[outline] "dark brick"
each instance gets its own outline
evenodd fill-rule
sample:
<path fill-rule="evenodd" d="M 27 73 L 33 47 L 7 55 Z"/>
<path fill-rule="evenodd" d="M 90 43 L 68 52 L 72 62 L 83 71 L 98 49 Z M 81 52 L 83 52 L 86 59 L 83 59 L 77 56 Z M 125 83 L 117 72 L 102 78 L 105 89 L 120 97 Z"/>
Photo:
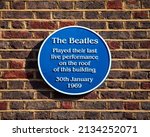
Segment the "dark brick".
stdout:
<path fill-rule="evenodd" d="M 83 13 L 82 12 L 74 11 L 60 11 L 62 12 L 57 11 L 55 12 L 53 12 L 53 18 L 56 19 L 82 19 L 83 17 Z"/>
<path fill-rule="evenodd" d="M 1 1 L 0 4 L 0 9 L 5 9 L 6 7 L 5 2 Z"/>
<path fill-rule="evenodd" d="M 122 66 L 121 64 L 122 68 L 128 69 L 133 68 L 137 68 L 138 67 L 138 63 L 135 61 L 122 61 Z"/>
<path fill-rule="evenodd" d="M 108 81 L 107 83 L 107 87 L 110 88 L 122 88 L 121 83 L 121 82 L 112 81 Z"/>
<path fill-rule="evenodd" d="M 135 9 L 140 8 L 140 5 L 138 0 L 125 0 L 126 4 L 126 8 L 131 9 Z"/>
<path fill-rule="evenodd" d="M 132 53 L 132 57 L 134 58 L 143 59 L 147 59 L 148 57 L 148 52 L 146 51 L 135 51 L 133 52 Z"/>
<path fill-rule="evenodd" d="M 150 110 L 150 102 L 142 102 L 141 105 L 142 109 L 146 110 Z"/>
<path fill-rule="evenodd" d="M 10 102 L 10 109 L 11 109 L 15 110 L 24 109 L 24 102 L 19 102 L 21 101 L 17 102 Z"/>
<path fill-rule="evenodd" d="M 106 23 L 104 22 L 88 21 L 81 21 L 76 23 L 78 24 L 76 25 L 87 27 L 93 29 L 105 29 L 106 27 Z"/>
<path fill-rule="evenodd" d="M 121 45 L 121 43 L 119 42 L 113 41 L 109 41 L 108 44 L 109 48 L 112 49 L 120 49 Z"/>
<path fill-rule="evenodd" d="M 104 99 L 127 99 L 131 98 L 131 93 L 129 92 L 118 92 L 112 91 L 110 92 L 101 92 L 101 98 Z"/>
<path fill-rule="evenodd" d="M 145 8 L 150 8 L 150 4 L 149 0 L 143 0 L 141 1 L 142 3 L 142 7 Z"/>
<path fill-rule="evenodd" d="M 140 43 L 136 42 L 126 42 L 128 41 L 122 43 L 124 44 L 122 45 L 123 49 L 138 49 L 139 48 L 138 44 Z"/>
<path fill-rule="evenodd" d="M 48 112 L 35 112 L 35 119 L 50 119 L 50 113 Z"/>
<path fill-rule="evenodd" d="M 9 63 L 9 67 L 13 69 L 22 69 L 24 66 L 24 61 L 10 61 Z"/>
<path fill-rule="evenodd" d="M 56 29 L 58 27 L 56 22 L 48 21 L 31 21 L 27 22 L 27 28 L 30 29 Z"/>
<path fill-rule="evenodd" d="M 133 92 L 133 97 L 131 98 L 136 99 L 148 99 L 148 92 L 140 91 L 142 92 L 138 91 L 137 92 Z"/>
<path fill-rule="evenodd" d="M 149 22 L 143 21 L 145 22 L 140 22 L 140 28 L 143 29 L 149 29 L 150 27 L 150 22 Z"/>
<path fill-rule="evenodd" d="M 123 102 L 109 102 L 109 109 L 112 110 L 118 109 L 116 110 L 120 109 L 123 109 Z"/>
<path fill-rule="evenodd" d="M 76 104 L 76 108 L 79 109 L 106 109 L 106 103 L 104 102 L 97 101 L 95 102 L 77 102 Z"/>
<path fill-rule="evenodd" d="M 12 21 L 12 27 L 16 29 L 21 29 L 25 28 L 24 24 L 22 23 L 24 22 L 18 21 Z"/>
<path fill-rule="evenodd" d="M 150 118 L 150 113 L 148 112 L 140 112 L 136 113 L 136 119 L 139 120 L 149 120 Z"/>
<path fill-rule="evenodd" d="M 33 92 L 24 92 L 14 91 L 11 91 L 7 92 L 3 92 L 2 97 L 4 99 L 33 99 Z"/>
<path fill-rule="evenodd" d="M 100 119 L 100 113 L 98 112 L 85 112 L 85 119 L 97 120 Z"/>
<path fill-rule="evenodd" d="M 26 105 L 26 109 L 30 109 L 31 111 L 31 109 L 36 110 L 45 110 L 56 109 L 57 108 L 57 104 L 56 103 L 58 102 L 54 102 L 42 101 L 34 101 L 30 102 L 27 102 Z"/>
<path fill-rule="evenodd" d="M 7 68 L 7 62 L 5 61 L 0 61 L 0 69 Z"/>
<path fill-rule="evenodd" d="M 63 101 L 63 103 L 62 101 L 60 105 L 62 109 L 72 109 L 73 107 L 73 102 L 67 101 Z"/>
<path fill-rule="evenodd" d="M 80 1 L 78 2 L 79 1 L 75 2 L 75 8 L 80 9 L 104 9 L 105 8 L 104 1 Z"/>
<path fill-rule="evenodd" d="M 12 2 L 11 3 L 11 8 L 14 9 L 25 9 L 25 2 L 23 1 L 14 1 Z"/>
<path fill-rule="evenodd" d="M 61 9 L 73 9 L 73 2 L 67 1 L 59 1 L 58 4 L 58 8 Z"/>
<path fill-rule="evenodd" d="M 141 88 L 144 89 L 150 89 L 150 82 L 142 82 L 141 84 Z"/>
<path fill-rule="evenodd" d="M 6 110 L 7 108 L 7 102 L 0 102 L 0 110 Z"/>
<path fill-rule="evenodd" d="M 124 79 L 128 79 L 130 76 L 130 72 L 122 71 L 111 71 L 109 74 L 108 78 L 113 79 L 119 78 Z"/>
<path fill-rule="evenodd" d="M 9 46 L 9 42 L 7 41 L 2 41 L 1 39 L 0 44 L 0 48 L 3 49 L 7 49 Z"/>
<path fill-rule="evenodd" d="M 121 68 L 121 61 L 112 61 L 111 69 L 112 68 Z"/>
<path fill-rule="evenodd" d="M 32 38 L 32 36 L 31 32 L 25 31 L 6 31 L 2 33 L 2 37 L 8 39 L 21 38 L 25 39 L 28 38 Z"/>
<path fill-rule="evenodd" d="M 122 29 L 123 27 L 123 22 L 109 22 L 108 25 L 109 29 Z"/>
<path fill-rule="evenodd" d="M 112 58 L 130 58 L 130 52 L 128 51 L 118 51 L 120 52 L 116 51 L 111 51 Z"/>
<path fill-rule="evenodd" d="M 137 79 L 148 79 L 148 72 L 143 72 L 135 71 L 137 72 L 132 72 L 132 78 Z"/>
<path fill-rule="evenodd" d="M 56 9 L 57 7 L 57 2 L 51 1 L 50 2 L 46 1 L 31 1 L 27 2 L 27 8 L 30 9 Z"/>
<path fill-rule="evenodd" d="M 22 81 L 9 81 L 9 89 L 23 89 L 24 84 L 23 83 Z"/>
<path fill-rule="evenodd" d="M 2 77 L 5 79 L 12 79 L 25 78 L 33 78 L 33 73 L 32 72 L 18 71 L 8 71 L 4 72 Z"/>
<path fill-rule="evenodd" d="M 51 97 L 51 92 L 49 91 L 39 91 L 37 94 L 37 99 L 50 99 Z"/>
<path fill-rule="evenodd" d="M 141 48 L 145 49 L 150 48 L 150 41 L 143 41 L 141 42 L 140 43 L 140 48 Z"/>
<path fill-rule="evenodd" d="M 0 22 L 0 28 L 5 29 L 6 29 L 10 28 L 8 24 L 10 22 L 8 21 L 4 20 L 6 21 L 2 20 Z"/>
<path fill-rule="evenodd" d="M 95 92 L 92 92 L 84 96 L 85 99 L 98 99 L 99 97 L 99 93 Z"/>
<path fill-rule="evenodd" d="M 140 68 L 146 69 L 150 69 L 150 62 L 148 61 L 140 61 Z"/>
<path fill-rule="evenodd" d="M 128 12 L 122 11 L 104 11 L 101 13 L 104 18 L 109 19 L 130 19 L 131 17 L 131 12 L 127 11 Z"/>
<path fill-rule="evenodd" d="M 75 22 L 73 21 L 61 21 L 60 24 L 59 28 L 60 26 L 60 28 L 63 27 L 67 26 L 71 26 L 75 25 Z"/>
<path fill-rule="evenodd" d="M 104 120 L 119 120 L 123 119 L 123 113 L 121 112 L 102 112 L 101 115 L 101 119 Z"/>
<path fill-rule="evenodd" d="M 125 84 L 125 88 L 128 89 L 138 89 L 139 87 L 139 86 L 138 82 L 130 81 L 126 81 Z"/>
<path fill-rule="evenodd" d="M 147 19 L 148 17 L 148 12 L 146 11 L 138 11 L 131 13 L 133 14 L 133 18 L 136 19 Z"/>
<path fill-rule="evenodd" d="M 138 31 L 134 32 L 132 32 L 132 37 L 135 39 L 140 39 L 138 38 L 142 39 L 146 39 L 147 37 L 147 36 L 146 32 Z"/>
<path fill-rule="evenodd" d="M 37 61 L 29 61 L 31 60 L 25 62 L 27 63 L 25 64 L 26 68 L 31 69 L 37 69 Z"/>
<path fill-rule="evenodd" d="M 7 12 L 3 12 L 2 17 L 5 18 L 9 18 L 22 19 L 29 19 L 33 18 L 33 13 L 29 11 L 20 11 L 22 12 L 18 11 L 20 12 L 16 11 L 5 11 Z"/>
<path fill-rule="evenodd" d="M 59 111 L 57 112 L 51 112 L 51 119 L 58 120 L 72 120 L 79 119 L 77 120 L 81 119 L 84 119 L 84 112 L 80 112 L 78 111 L 74 112 L 62 111 L 64 112 Z"/>
<path fill-rule="evenodd" d="M 50 19 L 50 12 L 39 11 L 39 12 L 34 13 L 36 14 L 36 18 L 39 19 Z"/>
<path fill-rule="evenodd" d="M 138 22 L 133 22 L 127 21 L 129 22 L 125 22 L 125 25 L 127 29 L 138 29 L 139 27 Z"/>
<path fill-rule="evenodd" d="M 107 3 L 107 9 L 122 9 L 122 0 L 110 0 L 112 1 L 109 0 Z"/>
<path fill-rule="evenodd" d="M 124 104 L 124 108 L 127 110 L 138 110 L 139 108 L 139 103 L 137 102 L 127 102 Z"/>
<path fill-rule="evenodd" d="M 39 32 L 34 32 L 33 35 L 34 35 L 33 38 L 40 39 L 45 39 L 49 34 L 49 32 L 41 31 L 37 31 Z"/>
<path fill-rule="evenodd" d="M 89 12 L 85 12 L 85 15 L 86 19 L 99 19 L 100 17 L 100 15 L 98 11 L 87 11 Z"/>
<path fill-rule="evenodd" d="M 0 81 L 0 89 L 7 89 L 7 82 L 5 81 Z"/>
<path fill-rule="evenodd" d="M 6 112 L 2 113 L 2 119 L 5 120 L 33 120 L 33 112 Z"/>
<path fill-rule="evenodd" d="M 134 113 L 130 112 L 124 112 L 123 115 L 123 119 L 126 120 L 135 120 Z"/>

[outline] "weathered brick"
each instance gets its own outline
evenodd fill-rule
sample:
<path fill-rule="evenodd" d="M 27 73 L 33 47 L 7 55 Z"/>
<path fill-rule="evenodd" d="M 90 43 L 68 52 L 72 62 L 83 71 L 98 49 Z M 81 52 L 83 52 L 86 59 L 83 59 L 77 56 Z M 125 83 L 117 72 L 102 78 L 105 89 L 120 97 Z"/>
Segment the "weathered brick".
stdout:
<path fill-rule="evenodd" d="M 9 63 L 9 67 L 13 69 L 22 69 L 24 66 L 24 61 L 17 61 L 13 60 L 15 61 L 10 61 Z"/>
<path fill-rule="evenodd" d="M 5 81 L 0 81 L 0 89 L 7 89 L 7 82 Z"/>
<path fill-rule="evenodd" d="M 144 21 L 140 22 L 140 28 L 143 29 L 149 29 L 150 27 L 150 23 L 147 21 Z"/>
<path fill-rule="evenodd" d="M 7 62 L 5 61 L 0 61 L 0 69 L 7 68 Z"/>
<path fill-rule="evenodd" d="M 139 87 L 139 83 L 138 82 L 130 81 L 126 81 L 125 84 L 125 88 L 130 89 L 138 89 Z"/>
<path fill-rule="evenodd" d="M 140 61 L 140 68 L 146 69 L 150 69 L 150 65 L 149 61 Z"/>
<path fill-rule="evenodd" d="M 109 0 L 107 3 L 107 9 L 122 9 L 122 0 Z"/>
<path fill-rule="evenodd" d="M 10 102 L 10 109 L 16 110 L 23 109 L 24 109 L 24 102 L 23 102 L 17 101 L 19 102 Z"/>
<path fill-rule="evenodd" d="M 123 102 L 109 102 L 109 108 L 110 110 L 117 109 L 118 110 L 119 109 L 123 109 Z"/>
<path fill-rule="evenodd" d="M 39 19 L 50 19 L 50 12 L 46 12 L 48 11 L 44 12 L 46 11 L 41 11 L 34 13 L 36 14 L 36 18 Z"/>
<path fill-rule="evenodd" d="M 113 69 L 116 68 L 121 68 L 121 61 L 112 61 L 111 69 L 112 67 Z"/>
<path fill-rule="evenodd" d="M 109 92 L 101 92 L 101 98 L 104 99 L 129 99 L 131 97 L 131 93 L 129 92 L 120 92 L 112 91 L 114 92 L 111 91 Z"/>
<path fill-rule="evenodd" d="M 62 103 L 61 101 L 60 107 L 63 109 L 73 109 L 73 102 L 67 101 L 63 101 Z"/>
<path fill-rule="evenodd" d="M 0 23 L 0 28 L 5 29 L 9 29 L 10 28 L 8 22 L 9 24 L 9 21 L 3 20 L 1 20 Z"/>
<path fill-rule="evenodd" d="M 33 32 L 33 38 L 40 39 L 44 39 L 50 34 L 48 32 L 40 31 L 36 32 Z"/>
<path fill-rule="evenodd" d="M 75 3 L 75 8 L 80 9 L 101 9 L 105 8 L 104 1 L 78 1 L 76 2 Z"/>
<path fill-rule="evenodd" d="M 148 99 L 148 92 L 142 91 L 141 92 L 139 91 L 135 92 L 133 92 L 132 100 L 133 99 Z"/>
<path fill-rule="evenodd" d="M 50 112 L 36 112 L 35 115 L 35 119 L 50 119 Z"/>
<path fill-rule="evenodd" d="M 15 29 L 21 29 L 25 28 L 24 23 L 20 21 L 12 21 L 12 27 Z"/>
<path fill-rule="evenodd" d="M 121 82 L 112 81 L 108 81 L 107 83 L 107 87 L 110 88 L 122 88 Z"/>
<path fill-rule="evenodd" d="M 89 12 L 85 12 L 85 15 L 86 19 L 99 19 L 100 17 L 100 15 L 98 11 L 87 11 Z"/>
<path fill-rule="evenodd" d="M 49 1 L 31 1 L 27 2 L 27 8 L 30 9 L 56 9 L 57 7 L 57 2 L 53 1 L 47 2 Z"/>
<path fill-rule="evenodd" d="M 2 77 L 5 79 L 12 79 L 25 78 L 33 78 L 33 73 L 32 72 L 18 71 L 6 71 L 4 72 Z"/>
<path fill-rule="evenodd" d="M 123 112 L 102 112 L 101 115 L 101 119 L 104 120 L 116 120 L 123 119 Z"/>
<path fill-rule="evenodd" d="M 29 82 L 25 82 L 25 88 L 28 89 L 35 89 L 33 88 L 38 89 L 52 89 L 43 81 L 31 81 Z"/>
<path fill-rule="evenodd" d="M 128 69 L 133 68 L 137 68 L 138 67 L 138 63 L 135 61 L 122 61 L 122 66 L 121 64 L 122 68 Z"/>
<path fill-rule="evenodd" d="M 148 72 L 145 72 L 141 71 L 143 72 L 135 71 L 137 72 L 132 72 L 132 78 L 137 79 L 148 79 Z"/>
<path fill-rule="evenodd" d="M 18 11 L 20 12 L 16 11 L 6 11 L 2 13 L 2 17 L 5 18 L 9 18 L 22 19 L 28 19 L 33 18 L 33 13 L 29 11 L 20 11 L 22 12 Z"/>
<path fill-rule="evenodd" d="M 105 29 L 106 27 L 106 23 L 104 22 L 88 21 L 81 21 L 77 22 L 77 25 L 87 27 L 93 29 Z"/>
<path fill-rule="evenodd" d="M 28 22 L 27 23 L 27 28 L 30 29 L 56 29 L 57 27 L 57 23 L 56 22 L 48 21 L 30 21 Z"/>
<path fill-rule="evenodd" d="M 141 105 L 142 109 L 146 110 L 150 110 L 150 102 L 142 102 Z"/>
<path fill-rule="evenodd" d="M 125 25 L 127 29 L 138 29 L 139 27 L 138 22 L 135 22 L 131 21 L 133 22 L 129 21 L 124 23 L 126 24 Z"/>
<path fill-rule="evenodd" d="M 125 8 L 130 9 L 135 9 L 140 8 L 140 4 L 138 0 L 125 0 L 126 3 L 124 4 L 126 4 L 125 7 Z"/>
<path fill-rule="evenodd" d="M 26 38 L 32 38 L 32 36 L 31 32 L 25 31 L 5 31 L 2 33 L 2 37 L 8 39 L 21 38 L 25 39 Z"/>
<path fill-rule="evenodd" d="M 94 120 L 100 119 L 100 112 L 85 112 L 85 119 L 89 119 Z"/>
<path fill-rule="evenodd" d="M 103 102 L 98 101 L 94 102 L 77 102 L 76 104 L 76 108 L 79 109 L 106 109 L 106 102 Z"/>
<path fill-rule="evenodd" d="M 118 51 L 120 52 L 116 51 L 111 51 L 112 58 L 130 58 L 130 52 L 128 51 Z"/>
<path fill-rule="evenodd" d="M 144 41 L 140 42 L 140 48 L 146 49 L 150 48 L 150 41 Z"/>
<path fill-rule="evenodd" d="M 61 9 L 73 9 L 73 2 L 69 1 L 59 1 L 58 4 L 58 8 Z"/>
<path fill-rule="evenodd" d="M 121 43 L 119 42 L 113 41 L 109 41 L 108 44 L 109 48 L 112 49 L 120 49 L 121 45 Z"/>
<path fill-rule="evenodd" d="M 22 81 L 9 81 L 9 89 L 23 89 L 23 85 L 24 85 Z"/>
<path fill-rule="evenodd" d="M 133 53 L 132 51 L 132 56 L 133 58 L 144 59 L 148 58 L 148 52 L 146 51 L 134 51 Z"/>
<path fill-rule="evenodd" d="M 130 72 L 124 71 L 111 71 L 109 74 L 108 78 L 113 79 L 117 78 L 128 79 L 130 76 Z"/>
<path fill-rule="evenodd" d="M 142 7 L 145 8 L 150 8 L 150 4 L 149 0 L 143 0 L 141 1 L 142 3 Z"/>
<path fill-rule="evenodd" d="M 45 110 L 56 109 L 57 108 L 57 104 L 56 103 L 58 102 L 54 102 L 42 101 L 33 101 L 31 102 L 27 102 L 26 105 L 26 109 L 32 110 L 30 109 L 37 110 Z"/>
<path fill-rule="evenodd" d="M 122 43 L 124 44 L 122 45 L 123 49 L 138 49 L 139 47 L 138 43 L 139 44 L 140 43 L 136 42 L 132 41 L 134 42 L 129 42 L 127 41 Z"/>
<path fill-rule="evenodd" d="M 134 113 L 132 112 L 124 112 L 123 115 L 123 119 L 126 120 L 135 120 Z"/>
<path fill-rule="evenodd" d="M 6 110 L 7 108 L 7 102 L 0 102 L 0 110 Z"/>
<path fill-rule="evenodd" d="M 67 26 L 71 26 L 75 25 L 75 22 L 73 21 L 61 21 L 59 26 L 60 28 L 63 27 Z"/>
<path fill-rule="evenodd" d="M 11 2 L 11 9 L 25 9 L 25 2 L 23 1 L 15 1 Z"/>
<path fill-rule="evenodd" d="M 5 99 L 33 99 L 33 92 L 25 92 L 13 91 L 9 91 L 7 92 L 3 92 L 2 94 L 2 98 Z"/>
<path fill-rule="evenodd" d="M 148 112 L 140 112 L 136 113 L 136 119 L 139 120 L 149 120 L 150 118 L 150 113 Z"/>
<path fill-rule="evenodd" d="M 37 94 L 37 99 L 50 99 L 51 97 L 51 92 L 49 91 L 39 91 Z"/>
<path fill-rule="evenodd" d="M 80 119 L 84 119 L 84 112 L 76 111 L 77 112 L 65 111 L 61 111 L 63 112 L 60 111 L 58 112 L 51 112 L 51 119 L 58 120 L 71 120 Z"/>
<path fill-rule="evenodd" d="M 136 19 L 147 19 L 148 17 L 148 12 L 146 11 L 138 11 L 131 13 L 133 14 L 133 18 Z"/>
<path fill-rule="evenodd" d="M 85 99 L 98 99 L 99 97 L 99 93 L 95 92 L 92 92 L 84 96 Z"/>
<path fill-rule="evenodd" d="M 138 38 L 142 39 L 146 39 L 147 37 L 147 36 L 146 32 L 138 31 L 134 32 L 132 32 L 132 37 L 136 39 L 140 39 Z"/>
<path fill-rule="evenodd" d="M 127 110 L 138 110 L 139 108 L 139 103 L 137 102 L 128 102 L 124 103 L 124 108 Z"/>
<path fill-rule="evenodd" d="M 109 29 L 122 29 L 123 27 L 123 22 L 109 22 L 108 25 Z"/>
<path fill-rule="evenodd" d="M 144 89 L 150 89 L 150 82 L 142 82 L 141 84 L 141 88 Z"/>
<path fill-rule="evenodd" d="M 60 11 L 62 12 L 55 11 L 57 12 L 53 12 L 53 18 L 56 19 L 82 19 L 83 17 L 83 13 L 82 12 L 74 11 Z"/>

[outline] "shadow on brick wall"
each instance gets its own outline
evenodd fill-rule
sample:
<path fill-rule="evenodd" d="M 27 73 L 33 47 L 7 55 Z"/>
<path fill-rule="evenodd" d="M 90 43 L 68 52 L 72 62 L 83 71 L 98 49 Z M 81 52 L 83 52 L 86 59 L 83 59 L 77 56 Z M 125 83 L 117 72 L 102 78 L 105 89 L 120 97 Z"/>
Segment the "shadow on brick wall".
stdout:
<path fill-rule="evenodd" d="M 46 84 L 46 83 L 41 76 L 40 71 L 39 73 L 37 58 L 38 60 L 38 53 L 43 41 L 44 41 L 44 40 L 40 42 L 35 44 L 29 54 L 27 58 L 26 57 L 26 61 L 25 65 L 26 64 L 25 68 L 27 76 L 27 77 L 29 81 L 25 83 L 25 88 L 30 90 L 31 89 L 35 90 L 36 93 L 37 91 L 37 99 L 55 99 L 57 100 L 62 99 L 75 100 L 83 98 L 85 98 L 86 95 L 84 95 L 72 96 L 63 94 L 56 91 Z"/>

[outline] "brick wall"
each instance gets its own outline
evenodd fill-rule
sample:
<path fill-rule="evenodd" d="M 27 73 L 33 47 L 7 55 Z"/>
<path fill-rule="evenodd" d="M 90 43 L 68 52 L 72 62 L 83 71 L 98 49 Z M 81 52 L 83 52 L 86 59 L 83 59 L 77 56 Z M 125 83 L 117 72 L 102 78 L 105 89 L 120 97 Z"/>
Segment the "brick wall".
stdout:
<path fill-rule="evenodd" d="M 150 0 L 0 0 L 0 119 L 150 119 L 150 38 Z M 82 96 L 67 96 L 58 93 L 45 84 L 39 73 L 37 65 L 37 55 L 42 42 L 48 35 L 57 29 L 69 25 L 79 25 L 91 28 L 101 35 L 107 42 L 111 50 L 112 58 L 112 69 L 105 83 L 99 88 L 89 94 Z"/>

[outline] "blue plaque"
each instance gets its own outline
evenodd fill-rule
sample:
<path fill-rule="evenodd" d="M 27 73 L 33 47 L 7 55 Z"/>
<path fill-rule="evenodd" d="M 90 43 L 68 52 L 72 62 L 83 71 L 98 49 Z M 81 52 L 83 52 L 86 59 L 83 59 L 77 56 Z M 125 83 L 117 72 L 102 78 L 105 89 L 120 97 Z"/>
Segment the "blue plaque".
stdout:
<path fill-rule="evenodd" d="M 48 85 L 57 91 L 64 94 L 71 95 L 80 95 L 88 93 L 97 88 L 102 84 L 108 75 L 111 65 L 111 56 L 110 51 L 106 43 L 103 38 L 92 30 L 84 27 L 78 26 L 68 26 L 70 27 L 65 27 L 58 30 L 48 36 L 44 41 L 39 51 L 38 58 L 38 64 L 39 70 L 43 78 Z"/>

